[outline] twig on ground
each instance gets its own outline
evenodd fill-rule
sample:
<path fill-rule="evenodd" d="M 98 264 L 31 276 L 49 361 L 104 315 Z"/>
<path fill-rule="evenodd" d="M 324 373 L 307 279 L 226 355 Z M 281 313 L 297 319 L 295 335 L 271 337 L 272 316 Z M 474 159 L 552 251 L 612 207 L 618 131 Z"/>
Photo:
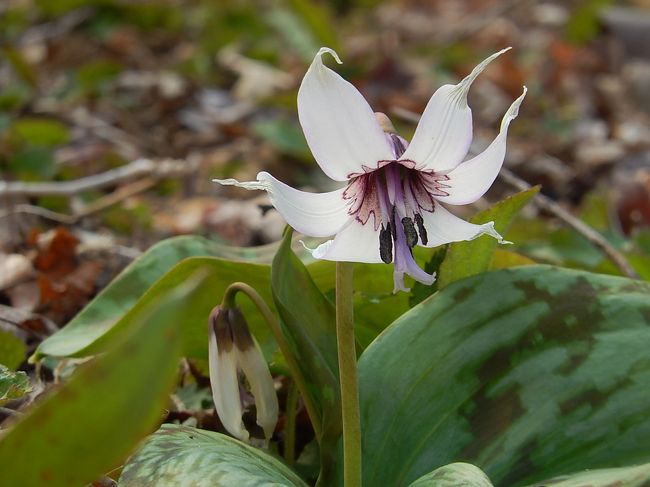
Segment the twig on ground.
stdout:
<path fill-rule="evenodd" d="M 18 196 L 29 197 L 52 196 L 73 196 L 84 191 L 92 190 L 114 185 L 143 176 L 148 176 L 156 180 L 189 172 L 191 168 L 190 163 L 182 160 L 167 159 L 163 160 L 137 159 L 129 164 L 98 174 L 71 181 L 53 182 L 24 182 L 18 181 L 12 182 L 0 181 L 0 197 L 11 197 Z"/>
<path fill-rule="evenodd" d="M 147 190 L 154 186 L 160 179 L 189 173 L 195 169 L 194 164 L 180 160 L 168 160 L 155 161 L 147 159 L 139 159 L 124 166 L 95 175 L 71 181 L 34 183 L 24 182 L 0 182 L 0 198 L 11 199 L 12 197 L 61 196 L 72 197 L 80 192 L 114 185 L 140 177 L 144 177 L 118 189 L 112 193 L 106 195 L 76 211 L 71 215 L 60 213 L 34 205 L 22 204 L 9 205 L 9 209 L 0 213 L 0 218 L 18 214 L 29 214 L 67 225 L 75 224 L 81 219 L 96 213 L 120 202 L 129 197 Z"/>

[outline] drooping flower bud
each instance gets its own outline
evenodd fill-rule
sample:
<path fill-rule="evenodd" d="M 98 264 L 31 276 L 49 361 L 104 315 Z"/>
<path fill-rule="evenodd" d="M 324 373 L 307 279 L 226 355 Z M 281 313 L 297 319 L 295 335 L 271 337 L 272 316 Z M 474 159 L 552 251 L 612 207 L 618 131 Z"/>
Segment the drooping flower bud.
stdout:
<path fill-rule="evenodd" d="M 226 308 L 218 305 L 212 311 L 208 321 L 209 349 L 209 368 L 213 397 L 218 416 L 228 432 L 242 441 L 248 441 L 250 436 L 242 421 L 242 407 L 239 388 L 239 371 L 243 374 L 249 385 L 256 404 L 257 414 L 256 422 L 264 431 L 266 441 L 270 440 L 277 423 L 279 407 L 273 380 L 264 357 L 259 346 L 251 334 L 245 319 L 238 307 Z"/>

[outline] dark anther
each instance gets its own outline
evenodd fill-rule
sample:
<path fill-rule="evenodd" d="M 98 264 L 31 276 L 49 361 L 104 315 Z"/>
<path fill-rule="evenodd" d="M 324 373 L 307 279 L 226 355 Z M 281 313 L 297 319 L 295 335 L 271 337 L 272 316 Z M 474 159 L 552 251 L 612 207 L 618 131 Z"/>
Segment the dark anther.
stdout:
<path fill-rule="evenodd" d="M 393 239 L 391 233 L 391 227 L 389 222 L 386 228 L 382 225 L 379 236 L 380 250 L 380 256 L 383 262 L 388 264 L 392 262 L 393 258 Z"/>
<path fill-rule="evenodd" d="M 411 248 L 415 247 L 418 241 L 418 235 L 413 222 L 411 218 L 407 217 L 402 218 L 402 223 L 404 230 L 408 247 Z"/>
<path fill-rule="evenodd" d="M 421 214 L 417 213 L 415 215 L 415 222 L 417 226 L 418 230 L 418 233 L 422 242 L 422 244 L 426 246 L 428 242 L 428 237 L 426 229 L 424 226 L 423 218 L 422 218 Z"/>

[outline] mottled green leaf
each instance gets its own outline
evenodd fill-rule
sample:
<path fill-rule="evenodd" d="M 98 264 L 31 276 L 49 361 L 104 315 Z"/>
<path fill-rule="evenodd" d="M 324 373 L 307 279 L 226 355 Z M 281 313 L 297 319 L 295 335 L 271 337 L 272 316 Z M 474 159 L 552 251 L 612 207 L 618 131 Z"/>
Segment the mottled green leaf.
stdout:
<path fill-rule="evenodd" d="M 163 425 L 160 430 L 148 438 L 144 445 L 128 461 L 118 482 L 119 487 L 190 486 L 197 487 L 271 487 L 303 487 L 307 486 L 295 473 L 282 463 L 264 452 L 222 434 L 183 426 Z"/>
<path fill-rule="evenodd" d="M 26 373 L 22 371 L 14 372 L 9 369 L 4 365 L 0 363 L 0 406 L 10 400 L 20 398 L 30 390 L 29 379 Z"/>
<path fill-rule="evenodd" d="M 27 348 L 24 342 L 9 331 L 0 330 L 0 364 L 6 365 L 9 369 L 14 370 L 25 360 L 26 356 Z"/>
<path fill-rule="evenodd" d="M 498 243 L 496 239 L 484 235 L 474 240 L 452 243 L 449 247 L 445 259 L 440 268 L 438 279 L 438 287 L 441 289 L 453 282 L 488 270 Z M 494 221 L 495 229 L 504 237 L 510 225 L 517 213 L 540 191 L 537 186 L 511 196 L 497 203 L 488 209 L 480 212 L 473 216 L 469 221 L 475 224 L 482 224 Z"/>
<path fill-rule="evenodd" d="M 404 486 L 431 470 L 457 460 L 470 461 L 483 469 L 496 485 L 523 485 L 538 480 L 590 468 L 611 467 L 650 460 L 650 359 L 650 285 L 638 281 L 546 266 L 526 266 L 489 272 L 451 284 L 398 319 L 362 354 L 359 365 L 365 485 Z"/>
<path fill-rule="evenodd" d="M 331 302 L 321 293 L 304 265 L 291 250 L 291 231 L 287 231 L 273 262 L 271 276 L 273 297 L 280 317 L 284 334 L 310 390 L 301 392 L 309 395 L 319 417 L 313 419 L 321 425 L 322 435 L 320 439 L 321 455 L 333 455 L 332 449 L 341 432 L 340 402 L 335 323 L 335 309 Z M 322 462 L 323 471 L 321 479 L 327 485 L 330 472 L 331 461 L 323 457 Z"/>
<path fill-rule="evenodd" d="M 152 302 L 133 319 L 133 326 L 119 337 L 111 350 L 78 369 L 71 379 L 42 399 L 4 433 L 0 441 L 0 485 L 28 487 L 32 486 L 67 487 L 87 484 L 103 473 L 119 465 L 137 443 L 159 423 L 162 418 L 168 395 L 175 381 L 181 350 L 181 335 L 182 309 L 178 303 L 189 301 L 192 292 L 203 283 L 195 276 Z"/>
<path fill-rule="evenodd" d="M 650 483 L 650 464 L 637 465 L 639 466 L 605 469 L 600 469 L 582 472 L 555 478 L 539 483 L 535 484 L 529 487 L 634 487 L 647 487 Z"/>
<path fill-rule="evenodd" d="M 483 471 L 473 465 L 465 463 L 453 463 L 439 468 L 430 473 L 425 475 L 409 485 L 408 487 L 492 487 L 493 485 Z"/>

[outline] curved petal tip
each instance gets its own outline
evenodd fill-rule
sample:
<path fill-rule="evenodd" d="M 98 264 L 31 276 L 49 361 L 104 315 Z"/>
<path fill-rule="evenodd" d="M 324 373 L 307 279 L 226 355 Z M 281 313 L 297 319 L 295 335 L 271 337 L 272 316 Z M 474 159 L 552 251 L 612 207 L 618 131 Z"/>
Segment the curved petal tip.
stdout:
<path fill-rule="evenodd" d="M 503 54 L 508 51 L 512 49 L 512 47 L 507 47 L 493 54 L 484 60 L 475 67 L 470 74 L 463 79 L 458 85 L 456 85 L 462 95 L 466 96 L 469 89 L 474 81 L 478 76 L 490 63 Z"/>
<path fill-rule="evenodd" d="M 333 49 L 326 47 L 321 47 L 317 53 L 315 57 L 315 59 L 321 59 L 323 54 L 328 53 L 333 57 L 338 64 L 343 64 L 340 58 L 337 53 Z"/>

